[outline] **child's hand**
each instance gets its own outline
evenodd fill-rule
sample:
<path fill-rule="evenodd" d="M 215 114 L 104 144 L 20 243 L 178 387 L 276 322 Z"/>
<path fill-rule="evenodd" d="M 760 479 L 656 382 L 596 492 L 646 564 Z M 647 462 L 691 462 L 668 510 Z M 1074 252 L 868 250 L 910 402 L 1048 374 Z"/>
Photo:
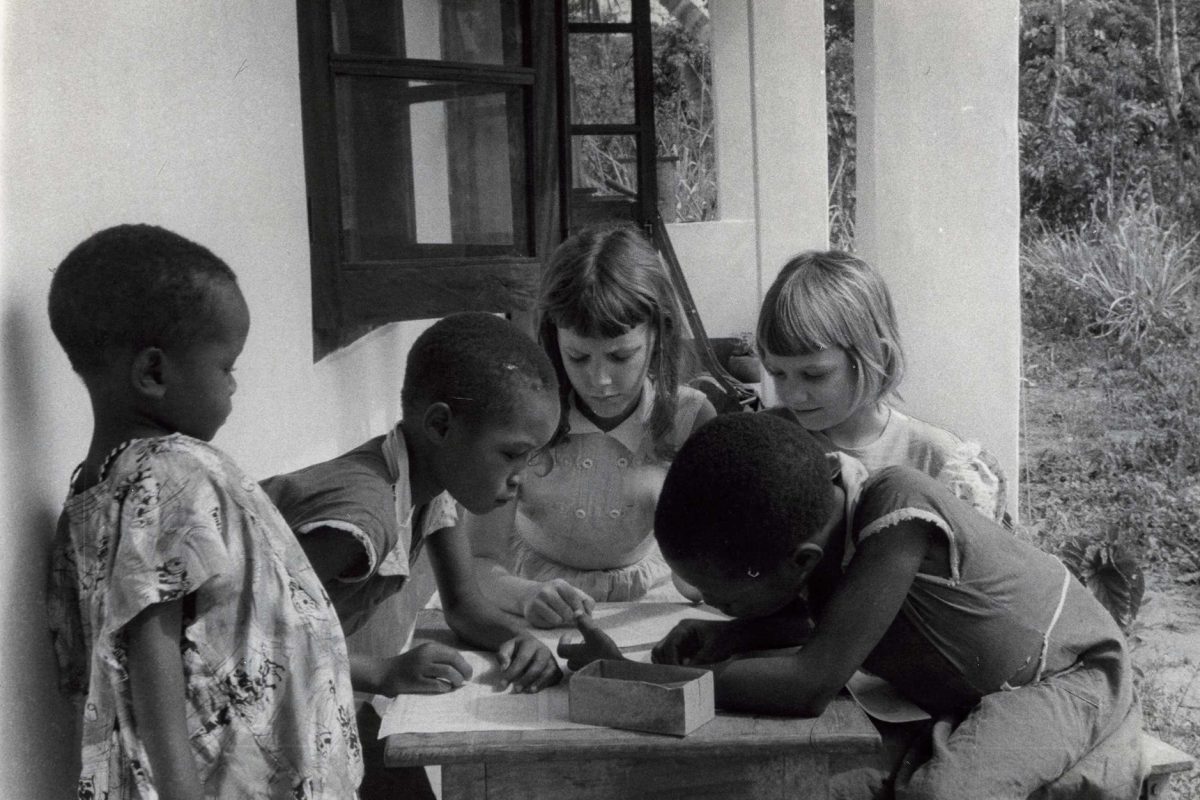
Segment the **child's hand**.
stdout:
<path fill-rule="evenodd" d="M 620 660 L 625 659 L 619 648 L 613 640 L 596 625 L 589 614 L 582 614 L 576 619 L 577 627 L 583 638 L 582 642 L 574 641 L 571 633 L 565 634 L 561 637 L 557 647 L 558 656 L 568 659 L 568 667 L 576 671 L 594 660 L 607 659 Z"/>
<path fill-rule="evenodd" d="M 730 623 L 725 621 L 686 619 L 680 622 L 653 648 L 651 656 L 653 663 L 683 665 L 713 664 L 725 660 L 738 653 L 738 649 L 732 637 L 727 635 L 730 631 Z"/>
<path fill-rule="evenodd" d="M 677 591 L 692 603 L 703 603 L 703 595 L 698 589 L 685 581 L 672 571 L 672 581 Z"/>
<path fill-rule="evenodd" d="M 529 595 L 523 605 L 523 615 L 528 622 L 536 627 L 547 628 L 571 625 L 578 614 L 591 614 L 595 603 L 591 596 L 561 578 L 557 578 L 541 584 Z"/>
<path fill-rule="evenodd" d="M 555 685 L 561 680 L 562 674 L 554 657 L 548 648 L 535 638 L 527 634 L 521 634 L 503 643 L 497 651 L 502 676 L 505 682 L 511 685 L 513 692 L 536 693 L 542 689 Z"/>
<path fill-rule="evenodd" d="M 444 693 L 459 688 L 472 674 L 473 670 L 460 653 L 454 648 L 434 642 L 424 642 L 397 656 L 381 659 L 380 673 L 375 692 L 390 697 L 404 693 Z"/>

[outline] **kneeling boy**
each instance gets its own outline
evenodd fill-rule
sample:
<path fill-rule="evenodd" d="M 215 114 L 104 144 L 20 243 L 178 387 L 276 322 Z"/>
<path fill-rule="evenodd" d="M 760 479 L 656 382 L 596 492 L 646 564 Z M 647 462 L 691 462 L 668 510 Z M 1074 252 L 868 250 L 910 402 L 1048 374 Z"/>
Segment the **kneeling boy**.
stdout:
<path fill-rule="evenodd" d="M 1057 559 L 1021 541 L 965 504 L 934 479 L 906 467 L 885 468 L 862 480 L 827 456 L 800 427 L 767 415 L 735 414 L 717 418 L 688 439 L 669 470 L 656 511 L 655 536 L 674 572 L 701 591 L 705 600 L 735 619 L 729 622 L 684 621 L 654 649 L 656 662 L 714 664 L 717 705 L 723 709 L 770 714 L 819 715 L 857 669 L 873 671 L 943 723 L 933 727 L 932 757 L 892 778 L 897 797 L 1013 798 L 1070 796 L 1135 798 L 1143 775 L 1139 754 L 1140 709 L 1134 697 L 1125 639 L 1109 614 Z M 802 645 L 785 655 L 725 660 L 734 654 Z M 607 649 L 593 628 L 581 648 L 593 657 Z M 811 630 L 798 595 L 805 590 L 817 624 Z"/>

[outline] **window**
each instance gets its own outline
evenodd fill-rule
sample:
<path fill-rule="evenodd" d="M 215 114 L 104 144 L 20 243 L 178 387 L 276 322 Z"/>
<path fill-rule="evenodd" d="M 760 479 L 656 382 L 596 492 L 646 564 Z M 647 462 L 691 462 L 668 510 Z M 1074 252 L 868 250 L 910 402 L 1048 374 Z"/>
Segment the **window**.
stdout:
<path fill-rule="evenodd" d="M 556 3 L 506 0 L 297 0 L 312 273 L 315 354 L 318 358 L 385 322 L 436 317 L 460 310 L 510 311 L 531 307 L 542 261 L 560 238 Z"/>
<path fill-rule="evenodd" d="M 568 90 L 566 138 L 570 161 L 569 217 L 571 229 L 614 218 L 649 223 L 656 204 L 655 153 L 649 0 L 573 0 L 567 4 L 565 72 L 562 79 Z"/>

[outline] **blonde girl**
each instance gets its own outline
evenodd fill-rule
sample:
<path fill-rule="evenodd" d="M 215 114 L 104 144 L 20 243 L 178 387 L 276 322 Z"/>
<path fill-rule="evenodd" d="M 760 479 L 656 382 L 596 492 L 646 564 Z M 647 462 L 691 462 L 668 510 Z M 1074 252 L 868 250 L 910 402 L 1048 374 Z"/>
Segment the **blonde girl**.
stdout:
<path fill-rule="evenodd" d="M 882 276 L 866 261 L 841 251 L 806 251 L 792 258 L 782 269 L 764 296 L 756 331 L 756 345 L 783 410 L 830 447 L 858 459 L 871 472 L 888 465 L 907 465 L 943 480 L 987 515 L 1000 520 L 1005 514 L 1005 479 L 996 460 L 977 444 L 965 442 L 951 431 L 901 412 L 891 402 L 904 375 L 905 359 L 892 300 Z"/>

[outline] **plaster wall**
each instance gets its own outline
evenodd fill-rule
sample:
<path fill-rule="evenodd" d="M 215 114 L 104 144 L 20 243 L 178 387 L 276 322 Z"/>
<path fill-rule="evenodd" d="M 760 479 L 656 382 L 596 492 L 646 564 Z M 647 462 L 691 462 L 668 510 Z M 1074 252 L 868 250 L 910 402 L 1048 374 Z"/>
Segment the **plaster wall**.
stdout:
<path fill-rule="evenodd" d="M 826 174 L 824 38 L 820 3 L 783 0 L 726 0 L 708 5 L 711 16 L 719 221 L 673 225 L 668 228 L 709 336 L 733 336 L 753 331 L 763 291 L 789 256 L 804 249 L 826 247 L 828 237 Z"/>
<path fill-rule="evenodd" d="M 71 710 L 58 699 L 42 592 L 51 533 L 72 468 L 87 450 L 91 416 L 85 392 L 50 332 L 44 308 L 52 270 L 75 244 L 97 229 L 128 221 L 161 224 L 208 246 L 236 270 L 253 316 L 250 336 L 239 364 L 234 414 L 215 440 L 251 475 L 266 475 L 333 455 L 386 428 L 399 414 L 403 359 L 422 322 L 388 326 L 315 365 L 312 361 L 311 302 L 294 6 L 233 3 L 67 2 L 6 4 L 2 18 L 0 132 L 0 311 L 2 315 L 3 495 L 0 527 L 7 556 L 0 561 L 0 716 L 9 726 L 0 763 L 0 796 L 34 800 L 72 795 L 76 759 Z"/>
<path fill-rule="evenodd" d="M 6 4 L 0 17 L 0 398 L 3 411 L 0 535 L 9 556 L 0 561 L 0 718 L 21 734 L 5 737 L 0 764 L 0 797 L 53 798 L 68 796 L 74 781 L 73 712 L 58 699 L 42 594 L 51 532 L 69 475 L 91 436 L 87 397 L 49 331 L 44 304 L 52 269 L 78 241 L 101 227 L 136 220 L 164 225 L 207 245 L 238 272 L 253 318 L 231 419 L 214 440 L 253 475 L 266 475 L 331 456 L 386 428 L 400 413 L 399 389 L 406 350 L 426 322 L 387 326 L 313 365 L 311 303 L 294 6 L 227 3 L 65 2 Z M 1015 477 L 1019 325 L 1016 286 L 1016 0 L 991 5 L 964 24 L 949 0 L 878 5 L 860 0 L 861 39 L 867 52 L 860 64 L 860 250 L 884 269 L 897 298 L 912 364 L 904 392 L 912 409 L 987 442 Z M 753 329 L 760 293 L 792 252 L 827 243 L 821 5 L 815 0 L 724 0 L 712 4 L 720 203 L 719 222 L 671 226 L 671 233 L 710 336 L 729 336 Z"/>

